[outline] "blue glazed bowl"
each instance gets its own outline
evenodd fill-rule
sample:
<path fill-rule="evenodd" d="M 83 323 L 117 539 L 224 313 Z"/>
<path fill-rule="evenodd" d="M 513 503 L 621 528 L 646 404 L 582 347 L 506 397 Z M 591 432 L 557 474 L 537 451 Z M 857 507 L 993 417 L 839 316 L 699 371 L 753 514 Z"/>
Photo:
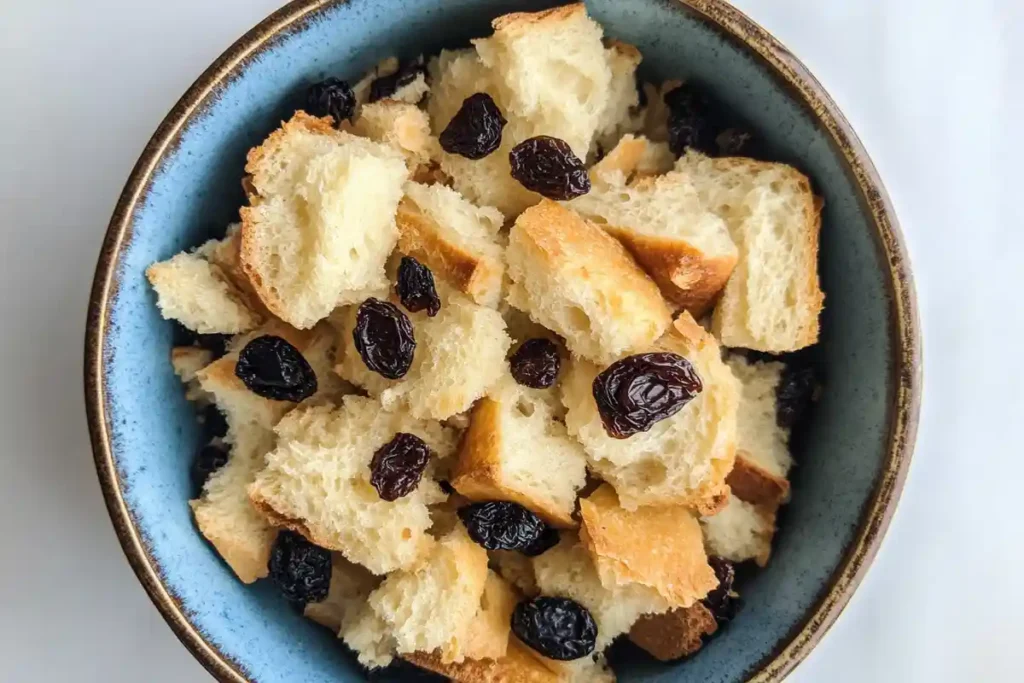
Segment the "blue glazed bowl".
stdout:
<path fill-rule="evenodd" d="M 508 11 L 543 8 L 557 3 L 504 0 L 300 0 L 275 13 L 230 48 L 193 86 L 159 127 L 128 181 L 106 234 L 95 277 L 86 341 L 86 400 L 98 473 L 112 519 L 132 567 L 179 638 L 221 681 L 357 682 L 366 678 L 336 639 L 289 608 L 266 583 L 242 586 L 195 530 L 186 501 L 190 493 L 188 463 L 201 442 L 193 414 L 170 367 L 171 325 L 161 319 L 143 273 L 146 266 L 213 236 L 237 218 L 245 153 L 290 114 L 304 85 L 331 73 L 355 77 L 387 55 L 429 54 L 489 33 L 489 20 Z M 644 55 L 643 74 L 650 80 L 682 76 L 700 79 L 756 130 L 774 156 L 805 171 L 825 200 L 821 248 L 821 277 L 827 296 L 821 342 L 813 351 L 827 387 L 796 454 L 792 503 L 784 510 L 771 564 L 744 584 L 745 609 L 740 617 L 689 662 L 663 665 L 629 649 L 621 654 L 620 681 L 728 683 L 781 680 L 809 651 L 844 607 L 877 549 L 895 507 L 910 460 L 920 395 L 919 327 L 906 255 L 886 193 L 849 125 L 806 69 L 764 30 L 720 0 L 592 0 L 587 6 L 609 35 L 637 45 Z"/>

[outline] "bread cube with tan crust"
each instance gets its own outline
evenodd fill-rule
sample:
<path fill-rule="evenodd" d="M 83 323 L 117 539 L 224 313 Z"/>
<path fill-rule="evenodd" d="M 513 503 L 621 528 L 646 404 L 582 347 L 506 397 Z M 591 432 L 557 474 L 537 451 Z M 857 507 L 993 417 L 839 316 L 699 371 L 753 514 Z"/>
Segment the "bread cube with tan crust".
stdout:
<path fill-rule="evenodd" d="M 274 315 L 298 328 L 310 328 L 340 304 L 348 303 L 372 288 L 385 286 L 384 265 L 398 238 L 393 218 L 408 172 L 402 153 L 387 145 L 332 128 L 330 117 L 319 119 L 300 111 L 249 153 L 245 172 L 251 175 L 250 205 L 241 209 L 242 224 L 240 254 L 242 268 L 265 305 Z"/>
<path fill-rule="evenodd" d="M 708 311 L 726 284 L 737 262 L 738 252 L 724 221 L 715 213 L 704 207 L 697 189 L 685 173 L 672 173 L 638 180 L 626 185 L 624 171 L 633 172 L 647 150 L 646 142 L 637 146 L 637 139 L 623 139 L 619 146 L 591 171 L 605 182 L 596 183 L 591 192 L 568 202 L 569 206 L 607 231 L 622 243 L 658 284 L 663 295 L 675 306 L 687 310 L 698 318 Z"/>
<path fill-rule="evenodd" d="M 521 504 L 555 527 L 568 528 L 576 526 L 572 516 L 575 509 L 576 491 L 584 485 L 586 477 L 586 457 L 580 444 L 569 437 L 563 424 L 555 421 L 545 402 L 534 399 L 507 374 L 498 385 L 474 406 L 469 427 L 463 437 L 451 483 L 459 493 L 474 501 L 504 500 Z"/>
<path fill-rule="evenodd" d="M 430 462 L 415 490 L 393 501 L 383 500 L 370 482 L 371 462 L 376 452 L 400 433 L 414 434 L 425 442 L 435 458 L 448 456 L 455 448 L 454 435 L 437 423 L 417 421 L 404 413 L 384 410 L 376 401 L 354 395 L 345 397 L 339 408 L 328 405 L 299 408 L 287 415 L 276 427 L 277 445 L 265 458 L 265 464 L 248 490 L 252 504 L 276 525 L 295 530 L 319 546 L 342 553 L 347 560 L 363 565 L 376 575 L 414 566 L 429 552 L 434 542 L 427 533 L 431 520 L 428 506 L 445 498 L 433 476 Z"/>
<path fill-rule="evenodd" d="M 819 283 L 817 258 L 822 208 L 814 196 L 808 178 L 790 166 L 741 158 L 710 158 L 691 152 L 679 160 L 676 168 L 690 177 L 700 195 L 701 203 L 724 220 L 739 251 L 738 261 L 714 313 L 712 329 L 724 345 L 776 353 L 797 350 L 816 343 L 819 331 L 819 316 L 824 298 Z"/>
<path fill-rule="evenodd" d="M 605 484 L 580 502 L 582 522 L 580 538 L 590 554 L 603 585 L 608 588 L 634 584 L 652 588 L 673 607 L 688 607 L 704 597 L 719 584 L 705 552 L 700 524 L 691 511 L 682 506 L 643 507 L 629 512 L 622 508 L 612 487 Z M 637 530 L 642 530 L 642 537 L 637 536 Z"/>
<path fill-rule="evenodd" d="M 408 168 L 413 169 L 422 164 L 427 164 L 439 154 L 437 139 L 431 135 L 429 118 L 426 112 L 413 104 L 387 99 L 361 106 L 358 116 L 350 127 L 351 132 L 377 142 L 386 144 L 401 152 L 405 156 Z"/>
<path fill-rule="evenodd" d="M 146 276 L 156 292 L 158 305 L 164 318 L 176 320 L 189 329 L 202 334 L 234 334 L 247 331 L 262 322 L 260 316 L 248 307 L 242 294 L 218 266 L 211 263 L 196 252 L 182 252 L 165 261 L 153 264 L 146 271 Z"/>
<path fill-rule="evenodd" d="M 725 507 L 712 516 L 702 517 L 701 522 L 708 552 L 734 562 L 753 560 L 760 566 L 765 566 L 770 558 L 772 539 L 774 535 L 776 514 L 775 509 L 746 502 L 731 494 Z"/>
<path fill-rule="evenodd" d="M 636 79 L 636 70 L 642 60 L 641 52 L 633 45 L 617 40 L 608 40 L 606 45 L 605 54 L 611 75 L 608 99 L 600 117 L 591 150 L 591 157 L 597 150 L 606 152 L 615 146 L 624 134 L 636 132 L 642 126 L 643 118 L 638 116 L 639 102 Z"/>
<path fill-rule="evenodd" d="M 402 657 L 421 668 L 447 677 L 455 683 L 565 683 L 565 678 L 547 666 L 525 645 L 521 643 L 515 637 L 510 637 L 506 655 L 497 659 L 474 659 L 468 658 L 458 663 L 444 663 L 438 652 L 426 653 L 420 652 L 408 653 Z"/>
<path fill-rule="evenodd" d="M 213 353 L 209 350 L 193 346 L 172 347 L 171 354 L 171 363 L 175 373 L 185 386 L 185 396 L 188 401 L 203 405 L 213 402 L 213 396 L 202 390 L 197 376 L 199 372 L 213 361 Z"/>
<path fill-rule="evenodd" d="M 741 398 L 738 415 L 738 451 L 745 453 L 747 460 L 776 477 L 785 478 L 793 464 L 793 459 L 789 451 L 789 429 L 778 425 L 776 391 L 786 366 L 780 362 L 753 362 L 738 354 L 732 354 L 727 361 L 729 367 L 740 382 Z"/>
<path fill-rule="evenodd" d="M 655 283 L 644 273 L 625 249 L 612 237 L 571 210 L 554 202 L 545 200 L 519 216 L 511 230 L 506 255 L 511 285 L 507 299 L 511 305 L 528 313 L 532 319 L 561 335 L 572 353 L 595 362 L 605 363 L 631 350 L 649 345 L 670 326 L 670 312 Z"/>
<path fill-rule="evenodd" d="M 693 654 L 703 646 L 704 638 L 718 632 L 718 623 L 710 609 L 702 603 L 698 602 L 686 608 L 678 608 L 660 615 L 644 615 L 634 624 L 629 633 L 630 640 L 660 661 L 673 661 Z"/>
<path fill-rule="evenodd" d="M 588 173 L 595 191 L 606 193 L 612 189 L 626 185 L 646 177 L 665 174 L 673 169 L 676 159 L 665 143 L 655 143 L 642 136 L 627 134 L 617 141 L 615 146 L 589 169 Z"/>
<path fill-rule="evenodd" d="M 331 578 L 327 597 L 319 602 L 309 602 L 305 606 L 302 614 L 338 634 L 346 618 L 351 619 L 362 607 L 372 591 L 379 586 L 381 579 L 360 565 L 347 561 L 341 553 L 334 552 L 331 561 Z"/>
<path fill-rule="evenodd" d="M 415 258 L 430 268 L 435 278 L 440 278 L 481 305 L 496 307 L 500 298 L 504 271 L 503 249 L 499 241 L 499 232 L 505 220 L 499 211 L 491 207 L 478 207 L 445 185 L 427 185 L 411 182 L 405 185 L 405 196 L 400 203 L 396 217 L 399 233 L 398 249 L 401 253 Z"/>

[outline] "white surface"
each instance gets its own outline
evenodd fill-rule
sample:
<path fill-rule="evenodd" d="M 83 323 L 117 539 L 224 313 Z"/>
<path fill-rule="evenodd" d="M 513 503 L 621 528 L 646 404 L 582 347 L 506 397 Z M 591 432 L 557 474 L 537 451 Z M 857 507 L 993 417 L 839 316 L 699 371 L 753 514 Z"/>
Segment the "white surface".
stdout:
<path fill-rule="evenodd" d="M 887 183 L 912 251 L 924 324 L 927 386 L 919 444 L 902 504 L 878 560 L 842 618 L 793 677 L 793 682 L 1020 681 L 1024 670 L 1021 621 L 1024 604 L 1021 498 L 1024 488 L 1024 458 L 1017 435 L 1024 412 L 1021 302 L 1024 298 L 1024 216 L 1020 194 L 1024 7 L 1016 0 L 743 0 L 737 3 L 799 55 L 827 87 L 858 131 Z M 175 639 L 146 597 L 122 556 L 101 501 L 87 441 L 81 386 L 83 326 L 94 261 L 112 206 L 138 154 L 164 114 L 210 61 L 279 3 L 274 0 L 64 0 L 0 1 L 0 290 L 3 475 L 0 479 L 0 679 L 7 681 L 148 681 L 155 683 L 204 680 L 205 673 Z"/>

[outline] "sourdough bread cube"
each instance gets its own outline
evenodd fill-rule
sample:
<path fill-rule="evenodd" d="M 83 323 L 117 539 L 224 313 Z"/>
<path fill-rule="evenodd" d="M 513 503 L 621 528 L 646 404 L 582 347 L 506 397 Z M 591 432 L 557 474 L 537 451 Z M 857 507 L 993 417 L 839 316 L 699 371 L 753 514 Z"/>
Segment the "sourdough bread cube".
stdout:
<path fill-rule="evenodd" d="M 591 157 L 598 150 L 608 151 L 613 148 L 624 134 L 638 131 L 643 122 L 643 118 L 638 116 L 639 100 L 636 79 L 636 70 L 642 60 L 642 55 L 635 46 L 618 40 L 610 40 L 605 50 L 605 55 L 611 75 L 608 99 L 600 117 L 591 151 Z"/>
<path fill-rule="evenodd" d="M 213 546 L 242 582 L 251 583 L 268 575 L 267 565 L 277 531 L 250 503 L 247 488 L 263 465 L 263 458 L 273 445 L 273 434 L 257 427 L 249 426 L 242 429 L 235 429 L 229 437 L 232 441 L 228 462 L 209 477 L 199 498 L 189 502 L 197 526 L 202 534 Z"/>
<path fill-rule="evenodd" d="M 602 227 L 622 243 L 658 284 L 665 298 L 699 318 L 709 310 L 729 279 L 738 259 L 738 251 L 723 220 L 703 205 L 697 189 L 686 174 L 676 173 L 641 179 L 630 185 L 616 181 L 607 168 L 617 163 L 626 168 L 638 165 L 646 149 L 646 142 L 640 151 L 628 149 L 635 146 L 636 139 L 624 139 L 619 146 L 629 146 L 618 155 L 615 150 L 603 162 L 605 169 L 595 168 L 606 182 L 597 184 L 590 193 L 568 202 L 568 206 Z M 631 160 L 619 157 L 635 156 L 635 162 Z"/>
<path fill-rule="evenodd" d="M 422 164 L 428 164 L 439 152 L 437 140 L 431 134 L 429 118 L 426 112 L 413 104 L 386 99 L 361 106 L 358 118 L 350 127 L 353 133 L 390 146 L 402 153 L 405 157 L 409 168 L 415 168 Z"/>
<path fill-rule="evenodd" d="M 788 445 L 790 433 L 788 428 L 780 427 L 777 420 L 776 391 L 786 365 L 780 362 L 752 362 L 740 355 L 734 354 L 726 360 L 731 370 L 740 383 L 741 392 L 738 416 L 738 451 L 744 453 L 747 460 L 776 477 L 786 478 L 793 462 Z"/>
<path fill-rule="evenodd" d="M 771 551 L 771 542 L 775 532 L 775 510 L 743 501 L 734 495 L 730 495 L 726 506 L 715 514 L 701 519 L 707 549 L 709 553 L 734 562 L 753 560 L 762 567 L 767 564 Z"/>
<path fill-rule="evenodd" d="M 445 457 L 455 449 L 454 435 L 436 423 L 416 421 L 406 414 L 385 410 L 374 400 L 352 395 L 344 398 L 340 407 L 325 405 L 299 408 L 287 415 L 276 427 L 277 447 L 267 455 L 264 466 L 249 489 L 250 501 L 274 524 L 293 529 L 317 545 L 342 553 L 349 561 L 361 564 L 377 575 L 413 566 L 429 553 L 433 542 L 427 533 L 431 520 L 428 506 L 445 498 L 434 478 L 430 462 L 416 489 L 395 501 L 384 501 L 370 483 L 372 456 L 399 433 L 410 433 L 422 439 L 437 457 Z"/>
<path fill-rule="evenodd" d="M 539 594 L 531 558 L 517 551 L 488 551 L 490 566 L 508 583 L 515 588 L 517 592 L 526 597 L 534 597 Z"/>
<path fill-rule="evenodd" d="M 443 185 L 427 185 L 411 182 L 405 185 L 405 196 L 399 204 L 396 220 L 399 232 L 398 248 L 404 254 L 415 258 L 430 268 L 435 277 L 444 279 L 450 286 L 467 295 L 476 303 L 494 308 L 500 299 L 504 269 L 503 249 L 498 236 L 505 220 L 499 211 L 491 207 L 477 207 L 455 191 Z"/>
<path fill-rule="evenodd" d="M 676 164 L 678 170 L 689 175 L 700 194 L 702 204 L 723 218 L 739 250 L 738 262 L 713 315 L 713 330 L 724 345 L 776 353 L 800 349 L 817 342 L 819 330 L 819 316 L 824 297 L 819 285 L 817 258 L 821 216 L 820 205 L 814 197 L 808 179 L 790 166 L 739 158 L 708 158 L 691 151 Z"/>
<path fill-rule="evenodd" d="M 583 444 L 591 470 L 614 487 L 621 505 L 628 510 L 650 505 L 685 505 L 703 514 L 710 514 L 724 504 L 728 490 L 724 480 L 734 465 L 740 386 L 721 358 L 721 352 L 716 340 L 684 312 L 660 340 L 636 352 L 670 352 L 684 356 L 693 366 L 703 383 L 703 390 L 677 413 L 652 425 L 649 430 L 620 440 L 609 436 L 601 420 L 592 390 L 594 380 L 603 368 L 581 360 L 573 362 L 563 383 L 563 400 L 567 406 L 566 427 Z"/>
<path fill-rule="evenodd" d="M 622 508 L 612 487 L 605 484 L 580 502 L 582 522 L 580 536 L 592 559 L 604 587 L 613 589 L 617 586 L 635 584 L 652 588 L 673 607 L 687 607 L 702 599 L 719 584 L 705 553 L 700 525 L 691 511 L 682 506 L 643 507 L 629 512 Z M 637 536 L 637 530 L 643 530 L 642 539 Z"/>
<path fill-rule="evenodd" d="M 386 410 L 407 410 L 416 419 L 444 420 L 467 410 L 500 378 L 505 368 L 505 357 L 510 344 L 503 320 L 496 310 L 476 304 L 462 295 L 439 286 L 438 290 L 442 300 L 441 311 L 434 317 L 429 317 L 426 312 L 407 313 L 413 325 L 416 345 L 413 361 L 408 373 L 402 379 L 390 380 L 369 369 L 354 346 L 352 338 L 359 306 L 352 306 L 346 311 L 339 346 L 344 348 L 337 371 L 343 378 L 367 391 L 371 396 L 378 397 Z"/>
<path fill-rule="evenodd" d="M 163 318 L 176 320 L 189 329 L 202 334 L 234 334 L 247 331 L 261 322 L 260 316 L 248 308 L 243 295 L 220 269 L 195 252 L 182 252 L 165 261 L 156 263 L 147 268 L 146 275 L 157 296 L 157 303 Z"/>
<path fill-rule="evenodd" d="M 473 501 L 503 500 L 519 503 L 555 527 L 568 528 L 577 526 L 572 516 L 575 509 L 576 493 L 586 481 L 586 457 L 580 444 L 569 437 L 563 424 L 555 421 L 544 401 L 534 400 L 507 374 L 488 395 L 478 401 L 473 410 L 470 425 L 463 437 L 451 483 L 459 493 Z"/>
<path fill-rule="evenodd" d="M 356 615 L 365 603 L 371 592 L 379 586 L 381 580 L 362 566 L 349 562 L 339 553 L 332 553 L 332 566 L 330 584 L 327 597 L 323 601 L 307 603 L 303 612 L 304 616 L 338 633 L 341 629 L 346 617 L 351 618 Z"/>
<path fill-rule="evenodd" d="M 435 652 L 430 653 L 416 652 L 405 654 L 403 658 L 419 667 L 446 677 L 456 683 L 565 683 L 565 678 L 554 671 L 548 666 L 525 645 L 511 636 L 506 655 L 497 659 L 474 659 L 468 658 L 461 662 L 444 663 L 439 653 Z"/>
<path fill-rule="evenodd" d="M 655 143 L 642 136 L 627 134 L 622 136 L 614 147 L 589 169 L 589 175 L 593 187 L 597 188 L 596 192 L 608 193 L 646 177 L 661 175 L 673 170 L 676 159 L 666 143 Z"/>
<path fill-rule="evenodd" d="M 650 344 L 667 329 L 671 321 L 670 312 L 657 287 L 616 240 L 571 210 L 552 201 L 545 200 L 520 215 L 510 233 L 506 255 L 511 285 L 507 298 L 511 305 L 528 313 L 532 319 L 561 335 L 572 353 L 595 362 L 608 362 L 625 352 Z"/>
<path fill-rule="evenodd" d="M 228 226 L 224 238 L 209 240 L 198 248 L 196 252 L 219 269 L 227 278 L 240 294 L 249 310 L 253 312 L 263 321 L 273 318 L 273 314 L 264 305 L 250 280 L 243 270 L 241 259 L 241 223 L 233 223 Z"/>
<path fill-rule="evenodd" d="M 564 533 L 558 545 L 533 559 L 536 578 L 541 594 L 569 598 L 588 608 L 596 623 L 598 632 L 595 652 L 601 652 L 618 636 L 628 631 L 641 615 L 666 612 L 671 606 L 654 589 L 638 584 L 624 584 L 609 588 L 603 584 L 588 552 L 583 544 L 571 533 Z"/>
<path fill-rule="evenodd" d="M 507 654 L 510 638 L 511 617 L 518 600 L 518 596 L 514 589 L 500 576 L 492 570 L 488 570 L 483 592 L 476 612 L 467 631 L 465 642 L 460 646 L 463 656 L 468 659 L 499 659 Z"/>
<path fill-rule="evenodd" d="M 390 631 L 390 626 L 374 612 L 369 602 L 364 602 L 356 612 L 350 615 L 346 613 L 338 635 L 357 655 L 358 662 L 368 669 L 372 670 L 388 666 L 394 660 L 397 645 Z"/>
<path fill-rule="evenodd" d="M 457 528 L 434 545 L 418 564 L 407 569 L 394 572 L 370 595 L 368 603 L 373 612 L 388 628 L 399 654 L 439 650 L 443 662 L 464 661 L 464 649 L 470 642 L 470 630 L 481 604 L 488 575 L 486 551 L 470 539 L 464 528 Z"/>
<path fill-rule="evenodd" d="M 643 616 L 634 624 L 629 633 L 630 640 L 660 661 L 670 662 L 694 654 L 703 646 L 705 637 L 713 635 L 718 629 L 717 621 L 710 609 L 699 601 L 687 608 L 678 608 L 664 614 Z"/>
<path fill-rule="evenodd" d="M 250 196 L 251 205 L 242 208 L 241 264 L 262 301 L 276 316 L 298 328 L 309 328 L 329 314 L 337 305 L 351 301 L 369 289 L 385 285 L 384 265 L 398 238 L 393 218 L 408 173 L 402 154 L 390 146 L 333 129 L 330 117 L 319 119 L 300 112 L 249 153 L 246 169 L 256 194 Z"/>

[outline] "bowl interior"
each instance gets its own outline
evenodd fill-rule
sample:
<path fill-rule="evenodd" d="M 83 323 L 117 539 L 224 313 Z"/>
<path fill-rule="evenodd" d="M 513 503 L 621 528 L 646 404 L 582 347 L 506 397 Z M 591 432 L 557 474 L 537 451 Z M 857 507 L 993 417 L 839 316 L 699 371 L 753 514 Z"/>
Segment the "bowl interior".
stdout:
<path fill-rule="evenodd" d="M 470 37 L 488 34 L 490 18 L 506 12 L 558 4 L 501 0 L 350 0 L 313 13 L 280 34 L 244 63 L 192 114 L 165 153 L 131 216 L 129 235 L 116 261 L 116 284 L 103 343 L 107 425 L 124 500 L 167 589 L 197 631 L 252 681 L 363 681 L 364 675 L 332 635 L 302 618 L 264 582 L 248 587 L 238 582 L 194 528 L 187 503 L 190 492 L 188 465 L 201 437 L 168 360 L 173 330 L 159 315 L 143 273 L 148 264 L 221 233 L 236 217 L 244 196 L 239 183 L 246 153 L 295 108 L 305 84 L 331 74 L 354 78 L 387 55 L 411 56 L 464 45 Z M 649 79 L 693 77 L 703 82 L 762 138 L 773 156 L 805 171 L 825 201 L 821 248 L 821 275 L 827 296 L 822 341 L 812 352 L 827 387 L 797 448 L 792 503 L 783 510 L 772 563 L 743 584 L 745 606 L 740 617 L 689 662 L 663 665 L 627 648 L 617 653 L 621 681 L 743 681 L 799 628 L 825 590 L 852 539 L 884 464 L 893 391 L 892 336 L 888 275 L 869 214 L 837 148 L 810 113 L 750 51 L 677 2 L 594 0 L 588 7 L 609 35 L 637 45 L 644 55 L 643 75 Z"/>

